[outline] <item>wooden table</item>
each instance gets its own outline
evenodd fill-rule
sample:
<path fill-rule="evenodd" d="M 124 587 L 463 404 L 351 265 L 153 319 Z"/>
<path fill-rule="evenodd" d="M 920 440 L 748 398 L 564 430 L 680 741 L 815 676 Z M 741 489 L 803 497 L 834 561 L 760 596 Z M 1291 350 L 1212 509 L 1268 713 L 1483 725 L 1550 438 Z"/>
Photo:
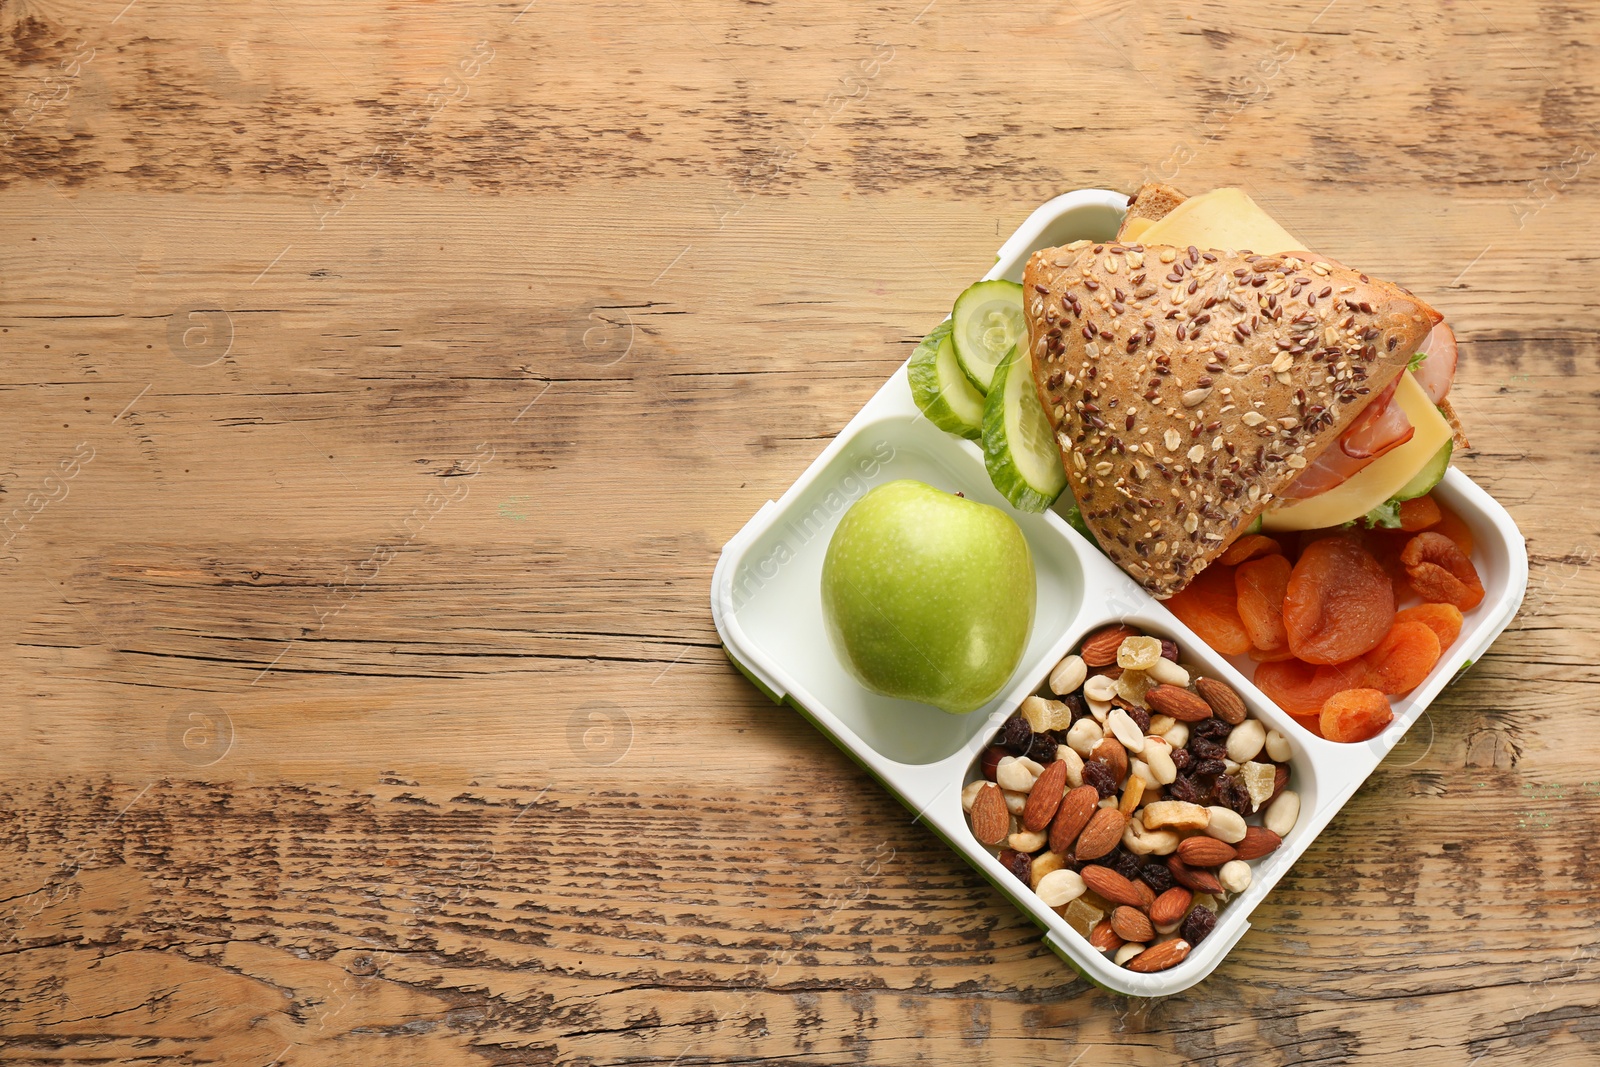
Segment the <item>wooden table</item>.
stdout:
<path fill-rule="evenodd" d="M 1596 457 L 1600 452 L 1594 263 L 1600 74 L 1593 11 L 1566 3 L 1155 3 L 631 4 L 465 0 L 383 5 L 276 0 L 232 10 L 185 0 L 19 0 L 0 8 L 0 380 L 4 775 L 0 1060 L 35 1063 L 424 1064 L 842 1063 L 1573 1064 L 1597 1059 L 1596 808 Z M 708 611 L 708 582 L 721 543 L 799 474 L 1039 201 L 1075 186 L 1131 188 L 1148 175 L 1194 190 L 1239 183 L 1318 249 L 1410 285 L 1449 314 L 1465 342 L 1457 398 L 1476 446 L 1459 465 L 1509 507 L 1529 539 L 1531 592 L 1514 628 L 1439 702 L 1268 899 L 1228 963 L 1187 995 L 1143 1004 L 1094 991 L 1041 946 L 1037 930 L 797 715 L 769 703 L 725 662 Z"/>

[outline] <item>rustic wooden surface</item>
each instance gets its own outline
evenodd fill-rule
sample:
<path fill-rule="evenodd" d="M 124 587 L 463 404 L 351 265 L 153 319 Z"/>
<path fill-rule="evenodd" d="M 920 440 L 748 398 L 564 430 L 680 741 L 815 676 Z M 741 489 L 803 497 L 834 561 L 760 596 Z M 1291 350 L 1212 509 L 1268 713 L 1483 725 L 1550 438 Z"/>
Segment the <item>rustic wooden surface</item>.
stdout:
<path fill-rule="evenodd" d="M 1572 3 L 1126 3 L 570 3 L 565 0 L 207 6 L 186 0 L 5 0 L 0 5 L 0 476 L 4 778 L 0 790 L 0 1060 L 31 1063 L 538 1064 L 845 1063 L 1570 1064 L 1599 1058 L 1597 690 L 1596 510 L 1600 68 L 1594 11 Z M 1459 464 L 1508 506 L 1527 535 L 1533 574 L 1524 614 L 1389 759 L 1255 915 L 1254 927 L 1210 981 L 1166 1002 L 1136 1003 L 1089 988 L 1041 946 L 1037 931 L 798 716 L 770 705 L 723 660 L 706 601 L 718 547 L 804 469 L 1038 201 L 1079 185 L 1129 189 L 1148 173 L 1192 189 L 1242 183 L 1316 248 L 1408 283 L 1450 314 L 1465 342 L 1457 395 L 1477 448 Z"/>

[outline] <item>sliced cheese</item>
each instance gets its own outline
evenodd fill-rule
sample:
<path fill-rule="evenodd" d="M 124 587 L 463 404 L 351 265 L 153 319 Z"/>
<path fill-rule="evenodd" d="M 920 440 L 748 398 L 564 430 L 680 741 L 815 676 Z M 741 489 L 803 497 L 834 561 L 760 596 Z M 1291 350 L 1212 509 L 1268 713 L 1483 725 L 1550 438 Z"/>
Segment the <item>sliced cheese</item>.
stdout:
<path fill-rule="evenodd" d="M 1409 441 L 1376 460 L 1344 483 L 1309 499 L 1287 502 L 1263 514 L 1263 527 L 1270 531 L 1290 531 L 1328 528 L 1355 520 L 1384 503 L 1407 484 L 1452 436 L 1452 428 L 1409 373 L 1405 371 L 1392 401 L 1401 404 L 1416 431 Z"/>
<path fill-rule="evenodd" d="M 1120 228 L 1118 235 L 1118 240 L 1124 243 L 1133 243 L 1142 241 L 1142 235 L 1155 223 L 1147 218 L 1140 217 L 1127 219 Z"/>
<path fill-rule="evenodd" d="M 1260 254 L 1308 250 L 1305 244 L 1285 230 L 1240 189 L 1222 188 L 1186 199 L 1165 216 L 1135 235 L 1125 236 L 1125 240 L 1137 240 L 1145 244 L 1163 244 L 1184 247 L 1193 245 L 1200 249 L 1248 250 Z"/>

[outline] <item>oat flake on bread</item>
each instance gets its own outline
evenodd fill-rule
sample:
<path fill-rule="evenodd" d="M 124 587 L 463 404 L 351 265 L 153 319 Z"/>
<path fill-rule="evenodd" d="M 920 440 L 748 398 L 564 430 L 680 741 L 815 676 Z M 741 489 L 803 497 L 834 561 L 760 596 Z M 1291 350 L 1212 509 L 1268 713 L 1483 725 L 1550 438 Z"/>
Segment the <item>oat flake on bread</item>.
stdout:
<path fill-rule="evenodd" d="M 1086 521 L 1109 557 L 1159 599 L 1177 593 L 1214 558 L 1397 377 L 1441 315 L 1401 288 L 1316 257 L 1081 241 L 1033 254 L 1023 279 L 1030 356 L 1038 393 L 1059 446 L 1070 486 Z"/>

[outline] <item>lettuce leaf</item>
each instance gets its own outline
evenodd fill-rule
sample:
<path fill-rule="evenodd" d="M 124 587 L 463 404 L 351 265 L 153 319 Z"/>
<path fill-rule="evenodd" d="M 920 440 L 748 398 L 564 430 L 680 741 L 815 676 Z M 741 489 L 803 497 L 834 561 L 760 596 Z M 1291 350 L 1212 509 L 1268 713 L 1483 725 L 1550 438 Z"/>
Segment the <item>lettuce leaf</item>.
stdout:
<path fill-rule="evenodd" d="M 1401 525 L 1399 500 L 1392 498 L 1367 513 L 1364 517 L 1364 521 L 1369 529 L 1380 527 L 1390 529 L 1397 529 Z"/>

